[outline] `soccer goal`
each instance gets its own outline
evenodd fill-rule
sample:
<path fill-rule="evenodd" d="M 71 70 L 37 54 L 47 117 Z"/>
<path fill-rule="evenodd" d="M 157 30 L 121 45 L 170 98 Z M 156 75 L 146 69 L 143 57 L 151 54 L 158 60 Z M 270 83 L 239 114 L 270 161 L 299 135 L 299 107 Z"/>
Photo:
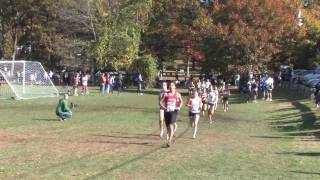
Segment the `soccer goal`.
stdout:
<path fill-rule="evenodd" d="M 43 97 L 54 97 L 59 95 L 59 92 L 52 82 L 48 74 L 44 69 L 40 62 L 32 61 L 0 61 L 0 98 L 4 99 L 13 97 L 17 99 L 29 99 Z"/>

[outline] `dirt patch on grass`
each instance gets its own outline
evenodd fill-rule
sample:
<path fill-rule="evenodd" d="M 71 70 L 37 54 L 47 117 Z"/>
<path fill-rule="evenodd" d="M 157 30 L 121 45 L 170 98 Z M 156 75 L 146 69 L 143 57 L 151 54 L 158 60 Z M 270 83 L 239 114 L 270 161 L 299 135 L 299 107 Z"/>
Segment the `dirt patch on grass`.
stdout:
<path fill-rule="evenodd" d="M 12 145 L 22 144 L 26 144 L 34 139 L 36 137 L 29 135 L 31 134 L 24 134 L 26 133 L 20 134 L 14 134 L 3 131 L 0 131 L 0 148 L 3 148 L 8 147 Z"/>
<path fill-rule="evenodd" d="M 115 154 L 119 153 L 124 154 L 135 154 L 153 147 L 159 145 L 159 138 L 152 135 L 149 137 L 142 135 L 135 135 L 135 136 L 123 134 L 109 134 L 107 135 L 90 135 L 86 137 L 75 140 L 71 142 L 65 142 L 61 144 L 62 145 L 57 148 L 63 151 L 72 152 L 80 155 L 85 154 L 83 155 L 99 152 L 104 152 L 104 154 Z"/>

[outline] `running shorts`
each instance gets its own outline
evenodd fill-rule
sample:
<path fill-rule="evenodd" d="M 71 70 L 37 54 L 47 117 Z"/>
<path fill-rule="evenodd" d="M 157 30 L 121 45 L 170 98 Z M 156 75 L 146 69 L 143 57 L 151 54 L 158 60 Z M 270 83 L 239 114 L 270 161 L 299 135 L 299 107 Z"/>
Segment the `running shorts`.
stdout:
<path fill-rule="evenodd" d="M 195 113 L 189 112 L 189 117 L 193 117 L 199 114 L 200 113 Z"/>
<path fill-rule="evenodd" d="M 228 101 L 229 97 L 223 97 L 223 101 L 225 102 Z"/>
<path fill-rule="evenodd" d="M 174 111 L 170 112 L 165 112 L 165 123 L 168 128 L 170 125 L 171 124 L 177 123 L 176 122 L 178 112 L 177 111 Z"/>

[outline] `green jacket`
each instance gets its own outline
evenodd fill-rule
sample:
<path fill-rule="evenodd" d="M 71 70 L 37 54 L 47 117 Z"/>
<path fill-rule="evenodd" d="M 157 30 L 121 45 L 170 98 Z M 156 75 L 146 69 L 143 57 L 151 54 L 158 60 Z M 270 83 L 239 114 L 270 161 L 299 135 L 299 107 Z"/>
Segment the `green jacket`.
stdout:
<path fill-rule="evenodd" d="M 70 108 L 67 100 L 63 99 L 60 99 L 56 108 L 56 113 L 63 112 L 69 112 L 70 110 Z"/>

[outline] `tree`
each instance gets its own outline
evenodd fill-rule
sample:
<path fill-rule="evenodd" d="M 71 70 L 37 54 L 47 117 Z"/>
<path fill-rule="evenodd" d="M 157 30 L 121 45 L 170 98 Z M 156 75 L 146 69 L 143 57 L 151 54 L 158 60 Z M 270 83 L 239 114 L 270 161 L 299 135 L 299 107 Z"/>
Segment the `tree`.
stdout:
<path fill-rule="evenodd" d="M 303 31 L 299 30 L 296 25 L 295 9 L 287 6 L 282 0 L 269 1 L 237 0 L 224 4 L 218 4 L 214 20 L 217 25 L 215 29 L 221 35 L 224 40 L 228 41 L 231 47 L 229 47 L 231 54 L 230 53 L 232 59 L 237 61 L 236 64 L 249 64 L 260 67 L 266 66 L 270 65 L 274 56 L 281 51 L 286 50 L 286 46 L 299 40 L 299 38 L 304 36 Z M 238 54 L 233 51 L 239 51 L 238 57 L 233 55 Z"/>
<path fill-rule="evenodd" d="M 96 58 L 97 62 L 100 66 L 107 67 L 116 70 L 122 69 L 126 70 L 138 56 L 140 43 L 140 35 L 144 25 L 145 25 L 147 13 L 146 13 L 151 6 L 151 0 L 141 0 L 131 1 L 127 0 L 117 1 L 117 2 L 105 0 L 106 1 L 97 1 L 96 6 L 98 15 L 98 19 L 96 19 L 98 35 L 98 41 L 94 43 L 93 49 L 93 54 Z"/>
<path fill-rule="evenodd" d="M 147 86 L 152 86 L 154 83 L 157 73 L 157 65 L 156 61 L 157 61 L 152 55 L 148 54 L 146 55 L 144 55 L 134 60 L 132 67 L 133 72 L 140 72 L 144 78 L 144 81 Z"/>

